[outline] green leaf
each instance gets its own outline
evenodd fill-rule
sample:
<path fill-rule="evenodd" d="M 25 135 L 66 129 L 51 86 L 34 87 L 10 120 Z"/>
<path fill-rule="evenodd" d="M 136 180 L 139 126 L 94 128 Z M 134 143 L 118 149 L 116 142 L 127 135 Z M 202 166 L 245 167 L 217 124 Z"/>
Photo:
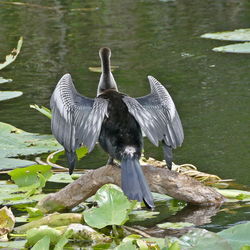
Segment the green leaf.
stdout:
<path fill-rule="evenodd" d="M 8 100 L 14 98 L 21 96 L 23 93 L 20 91 L 0 91 L 0 101 Z"/>
<path fill-rule="evenodd" d="M 22 155 L 31 155 L 45 153 L 58 150 L 63 147 L 50 135 L 41 135 L 33 133 L 29 133 L 15 127 L 9 124 L 4 123 L 0 122 L 0 158 L 9 157 L 16 157 Z"/>
<path fill-rule="evenodd" d="M 250 245 L 246 245 L 242 247 L 241 246 L 240 250 L 250 250 Z"/>
<path fill-rule="evenodd" d="M 31 249 L 32 250 L 49 250 L 50 248 L 50 237 L 46 235 L 43 238 L 38 241 L 37 242 Z"/>
<path fill-rule="evenodd" d="M 63 183 L 72 183 L 73 181 L 81 176 L 81 174 L 76 174 L 70 175 L 67 173 L 57 173 L 59 174 L 54 174 L 50 177 L 48 181 L 50 182 Z"/>
<path fill-rule="evenodd" d="M 30 105 L 30 108 L 32 108 L 38 111 L 50 119 L 51 119 L 52 116 L 51 111 L 51 110 L 43 106 L 39 107 L 38 105 L 34 104 L 35 105 Z"/>
<path fill-rule="evenodd" d="M 88 152 L 88 148 L 83 146 L 83 147 L 78 148 L 76 151 L 77 156 L 78 160 L 82 159 Z"/>
<path fill-rule="evenodd" d="M 186 249 L 198 250 L 205 249 L 228 250 L 232 248 L 231 247 L 227 240 L 226 240 L 216 233 L 210 232 L 204 229 L 195 229 L 193 230 L 179 238 L 180 242 L 179 242 L 182 247 L 186 246 L 187 244 L 191 247 Z"/>
<path fill-rule="evenodd" d="M 129 222 L 133 222 L 144 221 L 145 219 L 149 219 L 154 218 L 160 213 L 156 211 L 139 210 L 134 210 L 136 211 L 132 211 L 129 215 Z"/>
<path fill-rule="evenodd" d="M 0 250 L 1 248 L 6 249 L 25 249 L 25 245 L 27 241 L 25 240 L 16 240 L 16 241 L 0 242 Z"/>
<path fill-rule="evenodd" d="M 12 79 L 5 79 L 2 77 L 0 77 L 0 84 L 11 82 L 12 82 Z"/>
<path fill-rule="evenodd" d="M 27 207 L 26 209 L 27 213 L 28 211 L 29 217 L 42 217 L 44 215 L 42 211 L 40 209 L 33 207 Z"/>
<path fill-rule="evenodd" d="M 231 189 L 215 189 L 224 196 L 229 199 L 233 199 L 233 202 L 236 198 L 236 200 L 249 201 L 250 199 L 250 192 L 248 191 L 239 190 Z"/>
<path fill-rule="evenodd" d="M 15 60 L 20 52 L 23 42 L 23 37 L 20 37 L 19 41 L 18 42 L 16 50 L 15 48 L 14 48 L 11 53 L 12 54 L 7 55 L 5 59 L 5 62 L 4 63 L 0 63 L 0 70 L 4 68 L 10 64 L 14 61 L 15 61 Z"/>
<path fill-rule="evenodd" d="M 178 222 L 174 223 L 166 222 L 167 223 L 158 224 L 156 225 L 160 228 L 167 229 L 181 229 L 194 226 L 194 224 L 186 222 Z"/>
<path fill-rule="evenodd" d="M 28 246 L 32 246 L 34 245 L 45 236 L 48 236 L 52 245 L 56 245 L 56 243 L 60 240 L 61 236 L 61 232 L 60 231 L 50 227 L 46 226 L 41 226 L 38 228 L 34 228 L 27 231 L 27 240 L 28 240 L 27 244 Z"/>
<path fill-rule="evenodd" d="M 250 245 L 250 222 L 247 222 L 247 223 L 236 225 L 220 232 L 219 231 L 218 235 L 227 240 L 230 244 L 233 250 L 237 250 L 246 245 Z"/>
<path fill-rule="evenodd" d="M 207 33 L 202 35 L 201 37 L 204 38 L 220 40 L 238 41 L 250 41 L 250 29 L 237 29 L 233 31 L 218 32 L 214 33 Z"/>
<path fill-rule="evenodd" d="M 177 242 L 175 242 L 172 244 L 171 245 L 168 249 L 169 250 L 181 250 L 180 244 L 176 241 Z"/>
<path fill-rule="evenodd" d="M 168 242 L 165 238 L 161 238 L 152 237 L 148 238 L 144 238 L 140 239 L 140 241 L 143 240 L 146 244 L 152 247 L 152 249 L 165 249 L 166 245 L 167 247 Z M 140 244 L 142 242 L 139 242 L 139 243 Z"/>
<path fill-rule="evenodd" d="M 12 180 L 20 187 L 26 187 L 35 184 L 37 184 L 42 175 L 45 179 L 45 180 L 49 179 L 49 178 L 52 174 L 51 170 L 51 166 L 47 165 L 33 165 L 28 167 L 15 169 L 9 172 L 8 174 L 10 175 Z M 38 175 L 40 174 L 41 176 Z"/>
<path fill-rule="evenodd" d="M 138 249 L 136 247 L 132 242 L 128 241 L 129 242 L 124 242 L 120 244 L 120 245 L 115 248 L 115 250 L 134 250 Z"/>
<path fill-rule="evenodd" d="M 68 242 L 70 240 L 65 237 L 61 237 L 59 241 L 57 243 L 54 248 L 54 250 L 60 250 L 64 249 L 64 247 Z"/>
<path fill-rule="evenodd" d="M 123 225 L 128 219 L 128 215 L 130 208 L 131 210 L 132 205 L 127 198 L 123 193 L 121 189 L 115 185 L 111 184 L 106 184 L 99 189 L 93 199 L 97 202 L 98 206 L 90 209 L 83 212 L 85 222 L 92 227 L 98 228 L 102 228 L 108 225 Z"/>
<path fill-rule="evenodd" d="M 213 51 L 218 52 L 236 53 L 250 53 L 250 42 L 245 42 L 247 43 L 240 43 L 234 44 L 223 46 L 213 48 Z"/>
<path fill-rule="evenodd" d="M 20 206 L 24 207 L 31 206 L 31 204 L 35 204 L 36 202 L 40 200 L 46 196 L 46 194 L 42 194 L 34 195 L 30 197 L 27 197 L 27 193 L 25 193 L 31 191 L 29 190 L 28 190 L 20 192 L 20 188 L 16 185 L 8 182 L 6 181 L 0 181 L 0 205 L 9 205 L 7 206 L 14 205 L 20 207 Z"/>
<path fill-rule="evenodd" d="M 36 162 L 32 161 L 18 159 L 12 158 L 1 158 L 0 156 L 0 170 L 8 170 L 20 167 L 24 167 L 36 164 Z"/>

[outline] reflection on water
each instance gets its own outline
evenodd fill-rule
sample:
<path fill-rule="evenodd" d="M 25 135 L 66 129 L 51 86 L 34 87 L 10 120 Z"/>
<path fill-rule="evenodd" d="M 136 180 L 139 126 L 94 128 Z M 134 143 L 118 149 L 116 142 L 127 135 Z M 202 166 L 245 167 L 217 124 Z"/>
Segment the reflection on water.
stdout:
<path fill-rule="evenodd" d="M 89 66 L 99 66 L 98 48 L 108 45 L 112 50 L 112 64 L 120 67 L 113 72 L 120 90 L 132 96 L 140 96 L 150 92 L 146 76 L 153 75 L 167 87 L 175 102 L 183 122 L 185 137 L 183 147 L 175 151 L 175 162 L 180 163 L 191 163 L 197 166 L 199 170 L 219 175 L 223 178 L 232 178 L 241 183 L 249 186 L 250 138 L 249 113 L 250 99 L 250 59 L 249 55 L 222 54 L 211 52 L 213 47 L 225 44 L 225 42 L 200 39 L 202 33 L 237 29 L 249 27 L 250 2 L 246 0 L 196 1 L 179 0 L 173 1 L 143 0 L 139 1 L 99 1 L 95 0 L 86 2 L 61 0 L 34 1 L 44 6 L 53 6 L 53 8 L 44 8 L 6 4 L 0 4 L 0 55 L 2 59 L 15 45 L 20 35 L 24 36 L 24 45 L 17 61 L 1 72 L 1 76 L 14 79 L 14 82 L 1 85 L 1 90 L 20 90 L 24 92 L 23 97 L 0 103 L 0 116 L 2 121 L 32 132 L 50 133 L 50 125 L 48 119 L 29 109 L 29 104 L 36 104 L 48 106 L 51 93 L 58 79 L 66 72 L 71 73 L 79 91 L 87 96 L 95 97 L 99 74 L 88 71 Z M 107 156 L 98 148 L 80 163 L 88 167 L 99 166 L 106 161 Z M 161 158 L 163 152 L 146 141 L 146 155 Z"/>

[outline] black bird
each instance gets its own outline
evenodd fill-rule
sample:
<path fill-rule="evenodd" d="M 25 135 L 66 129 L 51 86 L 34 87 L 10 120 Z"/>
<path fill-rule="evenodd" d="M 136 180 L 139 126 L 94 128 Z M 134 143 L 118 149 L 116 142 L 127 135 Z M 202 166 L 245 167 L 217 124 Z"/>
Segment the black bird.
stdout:
<path fill-rule="evenodd" d="M 139 161 L 143 147 L 143 135 L 146 135 L 153 144 L 157 146 L 162 141 L 165 160 L 170 170 L 172 163 L 172 149 L 182 144 L 184 137 L 182 125 L 173 101 L 170 95 L 161 83 L 151 76 L 148 77 L 151 89 L 151 93 L 145 96 L 137 98 L 132 98 L 118 91 L 117 85 L 110 69 L 110 64 L 111 50 L 108 48 L 100 48 L 99 55 L 101 60 L 102 72 L 99 83 L 97 93 L 97 97 L 92 99 L 81 95 L 76 91 L 70 74 L 66 74 L 61 78 L 56 87 L 51 98 L 50 104 L 52 111 L 52 132 L 58 141 L 65 149 L 69 164 L 69 173 L 72 174 L 76 163 L 76 149 L 84 145 L 88 147 L 88 152 L 92 151 L 98 140 L 101 146 L 109 155 L 108 163 L 112 164 L 114 159 L 121 161 L 122 189 L 129 199 L 143 201 L 149 207 L 154 207 L 153 199 L 146 180 L 140 166 Z"/>

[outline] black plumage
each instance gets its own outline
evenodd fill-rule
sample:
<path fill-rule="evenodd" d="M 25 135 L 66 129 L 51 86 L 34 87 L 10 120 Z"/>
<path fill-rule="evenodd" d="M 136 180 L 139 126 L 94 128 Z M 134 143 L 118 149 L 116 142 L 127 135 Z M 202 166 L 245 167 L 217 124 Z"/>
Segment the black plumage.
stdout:
<path fill-rule="evenodd" d="M 144 201 L 147 206 L 152 207 L 154 206 L 153 198 L 140 166 L 139 161 L 143 147 L 143 134 L 147 136 L 152 143 L 158 146 L 159 142 L 162 142 L 165 159 L 168 167 L 171 169 L 172 163 L 172 149 L 182 144 L 184 137 L 181 122 L 173 101 L 166 89 L 157 80 L 151 76 L 148 77 L 151 89 L 151 93 L 147 96 L 136 98 L 132 98 L 119 92 L 115 81 L 110 69 L 110 62 L 111 52 L 109 48 L 103 48 L 99 51 L 102 67 L 102 72 L 99 83 L 97 93 L 97 97 L 93 99 L 80 95 L 76 90 L 73 84 L 70 74 L 66 74 L 61 78 L 56 87 L 51 98 L 52 120 L 52 132 L 58 141 L 64 146 L 69 164 L 69 169 L 70 175 L 73 171 L 76 163 L 76 149 L 83 145 L 87 146 L 90 153 L 98 140 L 103 149 L 109 154 L 109 159 L 108 163 L 112 163 L 114 159 L 121 161 L 122 175 L 122 188 L 128 198 L 140 201 Z"/>

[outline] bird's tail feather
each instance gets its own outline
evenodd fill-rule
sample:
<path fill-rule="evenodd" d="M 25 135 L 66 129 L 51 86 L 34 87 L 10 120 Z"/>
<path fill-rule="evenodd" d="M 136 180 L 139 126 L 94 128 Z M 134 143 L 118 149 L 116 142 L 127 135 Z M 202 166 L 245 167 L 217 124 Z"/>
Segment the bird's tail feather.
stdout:
<path fill-rule="evenodd" d="M 122 186 L 123 192 L 127 195 L 129 199 L 134 200 L 140 201 L 140 202 L 144 201 L 144 202 L 149 208 L 153 208 L 154 206 L 153 198 L 142 170 L 138 159 L 129 155 L 126 155 L 121 162 L 121 172 Z"/>
<path fill-rule="evenodd" d="M 69 166 L 69 174 L 71 175 L 73 172 L 76 165 L 77 159 L 77 157 L 76 152 L 70 152 L 66 151 L 66 154 Z"/>

